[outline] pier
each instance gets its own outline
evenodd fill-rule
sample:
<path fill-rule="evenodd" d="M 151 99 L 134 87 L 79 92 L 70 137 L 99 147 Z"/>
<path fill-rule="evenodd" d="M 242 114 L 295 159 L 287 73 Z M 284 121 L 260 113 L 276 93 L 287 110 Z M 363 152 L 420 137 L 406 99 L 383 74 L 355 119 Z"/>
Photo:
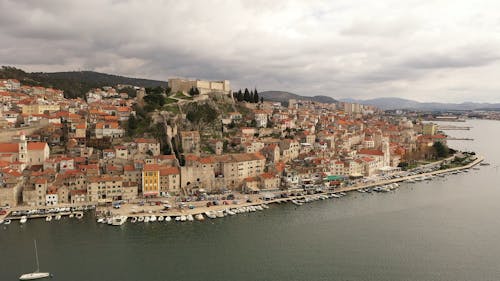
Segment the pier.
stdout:
<path fill-rule="evenodd" d="M 469 130 L 473 127 L 469 126 L 463 126 L 447 125 L 439 125 L 438 128 L 438 130 Z"/>

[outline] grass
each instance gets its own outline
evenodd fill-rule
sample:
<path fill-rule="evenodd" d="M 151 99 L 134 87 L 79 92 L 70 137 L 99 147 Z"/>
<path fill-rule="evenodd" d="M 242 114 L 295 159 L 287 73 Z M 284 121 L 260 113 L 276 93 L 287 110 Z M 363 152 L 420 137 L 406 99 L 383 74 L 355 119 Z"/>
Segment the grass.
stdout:
<path fill-rule="evenodd" d="M 166 105 L 170 104 L 177 103 L 177 100 L 175 99 L 170 98 L 166 98 L 165 101 L 165 103 Z"/>
<path fill-rule="evenodd" d="M 179 93 L 177 93 L 172 97 L 179 99 L 189 100 L 193 100 L 193 97 L 184 95 L 184 94 L 177 92 Z"/>

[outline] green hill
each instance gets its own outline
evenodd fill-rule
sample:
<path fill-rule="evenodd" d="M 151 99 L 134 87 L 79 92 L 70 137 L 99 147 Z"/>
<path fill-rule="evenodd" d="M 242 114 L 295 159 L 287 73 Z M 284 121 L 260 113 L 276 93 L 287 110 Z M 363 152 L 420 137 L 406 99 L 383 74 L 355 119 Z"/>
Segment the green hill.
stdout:
<path fill-rule="evenodd" d="M 14 78 L 20 81 L 24 85 L 51 87 L 63 90 L 67 98 L 81 97 L 83 98 L 86 92 L 93 88 L 99 88 L 105 86 L 114 86 L 118 84 L 124 84 L 142 87 L 155 87 L 159 86 L 163 87 L 167 87 L 167 82 L 154 80 L 133 78 L 126 77 L 90 71 L 52 72 L 54 73 L 38 72 L 34 72 L 30 73 L 13 67 L 3 66 L 0 70 L 0 79 L 9 78 Z"/>
<path fill-rule="evenodd" d="M 337 103 L 337 100 L 327 96 L 303 96 L 288 92 L 282 91 L 266 91 L 259 93 L 265 100 L 272 101 L 276 101 L 281 102 L 287 104 L 289 99 L 305 100 L 309 100 L 318 102 L 323 103 Z"/>

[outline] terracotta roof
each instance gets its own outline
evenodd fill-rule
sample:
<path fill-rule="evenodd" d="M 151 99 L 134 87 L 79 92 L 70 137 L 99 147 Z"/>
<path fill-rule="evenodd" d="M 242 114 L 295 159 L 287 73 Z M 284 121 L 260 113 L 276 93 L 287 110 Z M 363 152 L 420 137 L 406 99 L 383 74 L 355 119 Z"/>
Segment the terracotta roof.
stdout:
<path fill-rule="evenodd" d="M 46 146 L 47 148 L 47 143 L 43 142 L 28 142 L 27 149 L 30 150 L 44 150 Z"/>
<path fill-rule="evenodd" d="M 380 150 L 363 149 L 362 149 L 360 150 L 359 150 L 358 154 L 370 155 L 383 156 L 384 156 L 384 153 Z"/>
<path fill-rule="evenodd" d="M 176 167 L 165 167 L 160 169 L 160 176 L 164 176 L 176 174 L 176 175 L 180 173 L 179 169 Z"/>
<path fill-rule="evenodd" d="M 19 147 L 17 143 L 0 143 L 0 153 L 18 153 L 19 149 Z"/>

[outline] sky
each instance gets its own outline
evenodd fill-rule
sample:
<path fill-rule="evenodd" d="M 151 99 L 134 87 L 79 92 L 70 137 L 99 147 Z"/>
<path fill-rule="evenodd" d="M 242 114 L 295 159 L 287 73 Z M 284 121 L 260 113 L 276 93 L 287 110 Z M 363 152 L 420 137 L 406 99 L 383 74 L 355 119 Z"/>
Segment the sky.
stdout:
<path fill-rule="evenodd" d="M 230 80 L 233 89 L 255 87 L 261 92 L 265 90 L 282 90 L 304 95 L 323 95 L 339 98 L 367 99 L 379 97 L 398 97 L 427 102 L 500 102 L 500 1 L 437 1 L 427 0 L 327 1 L 201 0 L 197 1 L 99 0 L 72 1 L 18 0 L 0 0 L 0 65 L 16 66 L 27 71 L 53 72 L 58 71 L 89 70 L 133 77 L 163 80 L 174 77 L 220 80 Z"/>

